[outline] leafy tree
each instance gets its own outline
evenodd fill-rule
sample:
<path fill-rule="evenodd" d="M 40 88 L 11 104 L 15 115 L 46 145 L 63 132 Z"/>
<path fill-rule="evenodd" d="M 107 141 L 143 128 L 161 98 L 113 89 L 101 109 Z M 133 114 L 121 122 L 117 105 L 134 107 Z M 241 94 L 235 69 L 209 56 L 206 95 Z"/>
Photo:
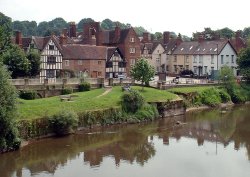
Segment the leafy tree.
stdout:
<path fill-rule="evenodd" d="M 247 27 L 243 29 L 243 37 L 250 37 L 250 27 Z"/>
<path fill-rule="evenodd" d="M 77 26 L 77 30 L 80 31 L 82 31 L 84 27 L 85 22 L 86 23 L 94 22 L 96 21 L 91 18 L 85 18 L 81 20 L 80 20 Z"/>
<path fill-rule="evenodd" d="M 155 72 L 154 68 L 150 65 L 146 59 L 142 58 L 140 59 L 139 59 L 136 63 L 131 69 L 130 73 L 133 78 L 138 81 L 141 81 L 142 85 L 142 91 L 144 87 L 144 84 L 148 84 L 151 80 L 153 77 Z"/>
<path fill-rule="evenodd" d="M 227 91 L 228 91 L 236 86 L 235 77 L 233 73 L 233 71 L 230 67 L 226 66 L 223 66 L 223 68 L 221 68 L 219 78 L 222 82 Z"/>
<path fill-rule="evenodd" d="M 40 53 L 39 55 L 38 51 L 35 50 L 31 50 L 27 55 L 27 59 L 29 60 L 30 64 L 30 74 L 31 76 L 35 76 L 39 74 L 40 70 L 40 65 L 41 63 L 40 58 Z"/>
<path fill-rule="evenodd" d="M 4 52 L 2 56 L 3 62 L 7 67 L 9 71 L 11 71 L 12 78 L 14 78 L 26 76 L 28 75 L 30 68 L 30 63 L 28 59 L 26 57 L 24 52 L 19 46 L 15 45 L 13 45 L 10 49 L 5 52 Z"/>
<path fill-rule="evenodd" d="M 37 35 L 40 36 L 45 36 L 46 31 L 48 31 L 49 27 L 49 26 L 48 22 L 44 21 L 40 23 L 39 22 L 37 29 Z"/>
<path fill-rule="evenodd" d="M 221 37 L 226 38 L 232 38 L 234 34 L 234 31 L 228 28 L 229 27 L 224 27 L 226 28 L 223 28 L 219 30 L 218 31 Z"/>
<path fill-rule="evenodd" d="M 14 31 L 17 30 L 21 31 L 24 37 L 25 36 L 32 36 L 36 35 L 37 27 L 37 23 L 34 21 L 15 21 L 13 22 L 12 23 L 12 28 Z"/>
<path fill-rule="evenodd" d="M 0 63 L 0 152 L 2 152 L 14 150 L 18 149 L 20 145 L 20 139 L 18 138 L 18 134 L 14 119 L 16 111 L 16 100 L 17 96 L 15 88 L 9 83 L 8 79 L 10 78 L 9 74 L 6 69 L 3 65 L 4 64 Z"/>
<path fill-rule="evenodd" d="M 163 34 L 160 32 L 155 32 L 154 37 L 154 39 L 158 40 L 162 40 L 163 38 Z"/>
<path fill-rule="evenodd" d="M 106 19 L 102 21 L 101 24 L 101 28 L 105 30 L 113 30 L 114 29 L 116 25 L 113 21 L 109 19 Z"/>
<path fill-rule="evenodd" d="M 11 41 L 11 19 L 0 12 L 0 55 L 4 52 L 10 47 Z"/>
<path fill-rule="evenodd" d="M 134 27 L 134 29 L 137 35 L 139 36 L 143 36 L 143 33 L 148 31 L 143 27 L 141 26 L 137 27 Z"/>
<path fill-rule="evenodd" d="M 237 63 L 239 68 L 240 73 L 246 80 L 250 81 L 250 47 L 245 48 L 247 49 L 243 49 L 241 50 L 237 59 Z"/>

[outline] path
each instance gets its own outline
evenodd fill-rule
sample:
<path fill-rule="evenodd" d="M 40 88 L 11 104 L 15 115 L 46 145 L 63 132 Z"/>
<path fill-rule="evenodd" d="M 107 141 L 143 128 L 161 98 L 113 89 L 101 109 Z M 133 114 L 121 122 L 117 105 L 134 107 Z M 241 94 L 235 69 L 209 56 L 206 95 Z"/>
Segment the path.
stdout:
<path fill-rule="evenodd" d="M 105 92 L 100 95 L 95 98 L 97 98 L 101 97 L 107 94 L 111 91 L 112 91 L 112 87 L 107 87 L 105 91 Z"/>

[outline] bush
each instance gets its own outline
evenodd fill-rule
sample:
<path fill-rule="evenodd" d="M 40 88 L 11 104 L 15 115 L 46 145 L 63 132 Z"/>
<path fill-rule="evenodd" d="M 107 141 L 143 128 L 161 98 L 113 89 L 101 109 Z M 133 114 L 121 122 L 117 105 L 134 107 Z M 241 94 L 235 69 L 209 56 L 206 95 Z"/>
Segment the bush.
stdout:
<path fill-rule="evenodd" d="M 242 103 L 244 103 L 246 100 L 245 96 L 244 96 L 242 91 L 239 89 L 234 88 L 234 89 L 231 90 L 229 94 L 230 94 L 232 102 L 237 104 Z"/>
<path fill-rule="evenodd" d="M 33 90 L 21 90 L 19 93 L 19 97 L 26 100 L 33 100 L 37 98 L 37 91 Z"/>
<path fill-rule="evenodd" d="M 90 83 L 86 82 L 84 82 L 80 84 L 79 87 L 79 92 L 88 91 L 89 91 L 91 86 Z"/>
<path fill-rule="evenodd" d="M 71 88 L 63 88 L 62 91 L 62 95 L 70 94 L 73 93 L 73 89 Z"/>
<path fill-rule="evenodd" d="M 49 124 L 55 134 L 56 133 L 58 135 L 63 135 L 71 133 L 77 126 L 78 124 L 78 118 L 77 114 L 72 111 L 67 110 L 63 110 L 61 111 L 49 118 Z"/>
<path fill-rule="evenodd" d="M 193 76 L 194 74 L 192 70 L 184 70 L 180 72 L 180 75 L 184 76 L 182 75 L 188 75 Z"/>
<path fill-rule="evenodd" d="M 138 110 L 135 114 L 135 117 L 139 120 L 153 120 L 159 116 L 159 113 L 156 107 L 156 105 L 146 104 L 148 103 L 144 104 L 142 108 Z"/>
<path fill-rule="evenodd" d="M 221 98 L 219 92 L 214 88 L 210 89 L 207 89 L 203 91 L 200 93 L 201 103 L 206 105 L 214 107 L 220 104 L 221 102 Z"/>
<path fill-rule="evenodd" d="M 127 112 L 131 112 L 134 113 L 142 107 L 144 103 L 144 99 L 141 94 L 137 91 L 135 90 L 131 90 L 131 91 L 124 93 L 121 98 L 121 104 L 123 111 Z"/>
<path fill-rule="evenodd" d="M 231 98 L 229 94 L 224 90 L 219 90 L 219 94 L 222 102 L 225 103 L 229 102 L 230 100 L 231 102 Z"/>

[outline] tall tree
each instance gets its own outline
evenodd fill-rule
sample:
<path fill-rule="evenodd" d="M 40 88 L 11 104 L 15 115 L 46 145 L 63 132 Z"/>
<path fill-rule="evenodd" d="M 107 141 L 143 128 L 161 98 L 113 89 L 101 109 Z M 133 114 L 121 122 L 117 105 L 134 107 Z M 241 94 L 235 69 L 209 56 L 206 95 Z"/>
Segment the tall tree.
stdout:
<path fill-rule="evenodd" d="M 11 71 L 12 78 L 23 77 L 28 75 L 29 73 L 30 67 L 30 63 L 28 59 L 26 57 L 24 52 L 19 46 L 15 45 L 13 45 L 10 49 L 3 53 L 2 58 L 3 62 L 7 67 L 9 71 Z"/>
<path fill-rule="evenodd" d="M 233 37 L 234 33 L 235 32 L 227 27 L 226 27 L 224 28 L 223 28 L 219 30 L 218 31 L 221 37 L 225 38 L 229 38 L 229 39 Z"/>
<path fill-rule="evenodd" d="M 134 27 L 134 29 L 137 35 L 139 36 L 143 36 L 143 33 L 148 31 L 143 27 L 141 26 L 137 27 Z"/>
<path fill-rule="evenodd" d="M 3 13 L 0 12 L 0 56 L 4 52 L 10 47 L 11 41 L 11 31 L 12 33 L 11 26 L 11 19 L 3 14 Z"/>
<path fill-rule="evenodd" d="M 30 50 L 28 54 L 27 53 L 27 57 L 30 63 L 30 76 L 37 76 L 39 74 L 40 70 L 40 63 L 41 65 L 40 57 L 40 53 L 39 55 L 38 51 L 34 50 Z"/>
<path fill-rule="evenodd" d="M 245 49 L 243 49 L 241 50 L 237 59 L 237 63 L 239 68 L 240 73 L 246 80 L 250 81 L 250 48 L 249 46 Z"/>
<path fill-rule="evenodd" d="M 145 84 L 149 84 L 149 80 L 150 82 L 154 76 L 155 72 L 154 68 L 150 65 L 146 59 L 142 58 L 138 60 L 135 65 L 131 68 L 130 73 L 133 79 L 134 78 L 136 80 L 141 82 L 142 84 L 142 91 L 143 89 Z"/>
<path fill-rule="evenodd" d="M 18 149 L 20 145 L 20 139 L 18 138 L 18 134 L 16 126 L 14 119 L 16 116 L 16 98 L 17 96 L 15 88 L 10 83 L 8 79 L 10 78 L 9 74 L 6 69 L 0 61 L 0 153 L 2 152 L 14 150 Z"/>

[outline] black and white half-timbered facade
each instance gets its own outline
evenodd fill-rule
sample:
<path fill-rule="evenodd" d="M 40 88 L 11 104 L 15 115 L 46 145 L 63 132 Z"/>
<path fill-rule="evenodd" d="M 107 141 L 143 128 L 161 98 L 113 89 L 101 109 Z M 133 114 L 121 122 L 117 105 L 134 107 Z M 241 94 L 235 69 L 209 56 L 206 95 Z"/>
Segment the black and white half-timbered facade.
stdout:
<path fill-rule="evenodd" d="M 48 79 L 48 82 L 55 82 L 56 80 L 56 76 L 58 72 L 58 71 L 62 69 L 62 55 L 60 50 L 60 46 L 58 45 L 57 44 L 55 40 L 54 41 L 52 36 L 51 38 L 44 47 L 42 51 L 41 52 L 41 56 L 40 79 Z"/>
<path fill-rule="evenodd" d="M 120 48 L 112 47 L 108 47 L 107 57 L 106 64 L 106 78 L 115 78 L 119 76 L 117 75 L 126 75 L 126 62 L 124 57 L 119 49 Z"/>

